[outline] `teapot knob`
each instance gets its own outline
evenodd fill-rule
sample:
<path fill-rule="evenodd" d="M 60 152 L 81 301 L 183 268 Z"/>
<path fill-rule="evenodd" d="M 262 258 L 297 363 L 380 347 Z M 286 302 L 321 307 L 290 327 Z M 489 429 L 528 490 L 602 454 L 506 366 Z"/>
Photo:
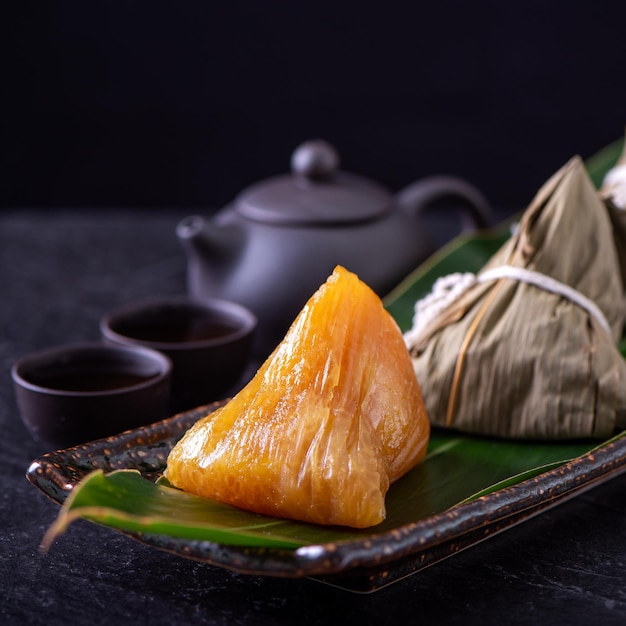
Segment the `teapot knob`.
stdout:
<path fill-rule="evenodd" d="M 334 175 L 339 165 L 339 156 L 334 147 L 327 142 L 322 140 L 312 140 L 301 144 L 293 153 L 291 159 L 291 168 L 293 173 L 310 179 L 323 180 L 331 179 Z"/>

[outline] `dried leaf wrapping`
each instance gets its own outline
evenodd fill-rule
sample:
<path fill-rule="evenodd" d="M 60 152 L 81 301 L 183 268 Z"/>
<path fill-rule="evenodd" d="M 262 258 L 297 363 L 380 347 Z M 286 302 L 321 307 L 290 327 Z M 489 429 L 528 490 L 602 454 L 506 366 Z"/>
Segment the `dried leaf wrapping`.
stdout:
<path fill-rule="evenodd" d="M 433 424 L 472 433 L 511 438 L 545 439 L 609 437 L 621 423 L 626 409 L 626 365 L 616 346 L 622 334 L 626 309 L 624 301 L 624 261 L 618 252 L 618 242 L 626 233 L 624 217 L 608 209 L 589 178 L 580 157 L 575 157 L 546 182 L 524 213 L 516 232 L 489 261 L 483 270 L 509 265 L 532 270 L 568 285 L 595 303 L 604 315 L 612 332 L 606 331 L 592 314 L 570 299 L 517 280 L 503 278 L 471 286 L 416 337 L 409 341 L 416 376 L 422 385 L 425 402 Z"/>

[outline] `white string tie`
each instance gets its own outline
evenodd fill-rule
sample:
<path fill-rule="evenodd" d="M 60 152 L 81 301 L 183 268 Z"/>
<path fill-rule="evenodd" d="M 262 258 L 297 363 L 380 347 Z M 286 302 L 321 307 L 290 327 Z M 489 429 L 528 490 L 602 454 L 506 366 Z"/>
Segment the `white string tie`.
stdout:
<path fill-rule="evenodd" d="M 416 302 L 412 328 L 404 334 L 406 344 L 410 345 L 432 321 L 451 304 L 457 300 L 473 285 L 503 278 L 515 280 L 536 286 L 546 291 L 565 297 L 589 313 L 607 332 L 611 333 L 611 327 L 600 308 L 591 300 L 575 289 L 553 278 L 539 272 L 508 265 L 504 265 L 481 273 L 477 275 L 470 273 L 455 273 L 439 278 L 434 284 L 430 293 Z"/>

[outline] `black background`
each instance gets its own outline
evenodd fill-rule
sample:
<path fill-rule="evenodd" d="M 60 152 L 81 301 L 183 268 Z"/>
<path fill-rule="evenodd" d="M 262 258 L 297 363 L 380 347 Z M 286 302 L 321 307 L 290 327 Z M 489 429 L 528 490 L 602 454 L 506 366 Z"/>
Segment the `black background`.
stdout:
<path fill-rule="evenodd" d="M 237 0 L 227 2 L 187 1 L 37 2 L 29 0 L 5 5 L 3 24 L 2 137 L 0 141 L 0 203 L 4 206 L 176 206 L 221 207 L 246 185 L 288 170 L 291 151 L 304 140 L 321 136 L 337 145 L 344 168 L 370 176 L 396 190 L 429 173 L 448 173 L 465 177 L 482 189 L 494 205 L 516 209 L 527 203 L 540 185 L 574 153 L 586 158 L 624 133 L 626 86 L 626 4 L 620 0 L 592 2 L 553 1 L 440 0 L 436 2 Z"/>
<path fill-rule="evenodd" d="M 31 438 L 19 418 L 8 373 L 12 363 L 23 354 L 55 344 L 98 337 L 97 320 L 115 302 L 155 293 L 179 293 L 184 287 L 186 263 L 173 231 L 188 207 L 219 208 L 250 183 L 287 170 L 291 151 L 303 140 L 321 136 L 338 146 L 345 169 L 368 175 L 396 190 L 432 172 L 463 176 L 480 187 L 497 208 L 522 209 L 542 183 L 575 153 L 587 157 L 622 135 L 626 121 L 626 3 L 622 0 L 583 2 L 568 0 L 391 2 L 252 0 L 57 2 L 5 2 L 0 12 L 0 207 L 0 357 L 5 374 L 0 380 L 0 616 L 5 624 L 348 624 L 444 623 L 449 624 L 622 624 L 626 613 L 626 476 L 620 477 L 491 540 L 375 594 L 359 597 L 312 581 L 248 577 L 154 550 L 93 524 L 79 522 L 43 557 L 37 546 L 59 510 L 23 478 L 30 461 L 48 450 Z"/>

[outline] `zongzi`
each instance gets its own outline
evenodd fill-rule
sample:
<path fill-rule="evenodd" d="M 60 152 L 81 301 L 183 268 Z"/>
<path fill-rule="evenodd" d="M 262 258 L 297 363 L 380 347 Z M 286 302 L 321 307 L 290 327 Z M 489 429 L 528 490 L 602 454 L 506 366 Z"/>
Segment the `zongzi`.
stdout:
<path fill-rule="evenodd" d="M 523 215 L 516 231 L 474 279 L 465 277 L 465 286 L 423 325 L 417 318 L 406 336 L 417 378 L 423 382 L 424 398 L 432 424 L 471 433 L 502 437 L 537 439 L 609 437 L 623 420 L 626 407 L 626 365 L 616 345 L 621 336 L 625 319 L 624 280 L 610 212 L 592 183 L 580 158 L 576 156 L 545 183 Z"/>
<path fill-rule="evenodd" d="M 424 458 L 431 428 L 400 328 L 384 309 L 378 296 L 352 273 L 338 266 L 330 277 L 308 301 L 281 342 L 246 387 L 221 408 L 194 424 L 169 454 L 165 476 L 175 487 L 262 514 L 326 524 L 337 524 L 361 528 L 377 524 L 385 518 L 385 496 L 390 484 Z"/>

